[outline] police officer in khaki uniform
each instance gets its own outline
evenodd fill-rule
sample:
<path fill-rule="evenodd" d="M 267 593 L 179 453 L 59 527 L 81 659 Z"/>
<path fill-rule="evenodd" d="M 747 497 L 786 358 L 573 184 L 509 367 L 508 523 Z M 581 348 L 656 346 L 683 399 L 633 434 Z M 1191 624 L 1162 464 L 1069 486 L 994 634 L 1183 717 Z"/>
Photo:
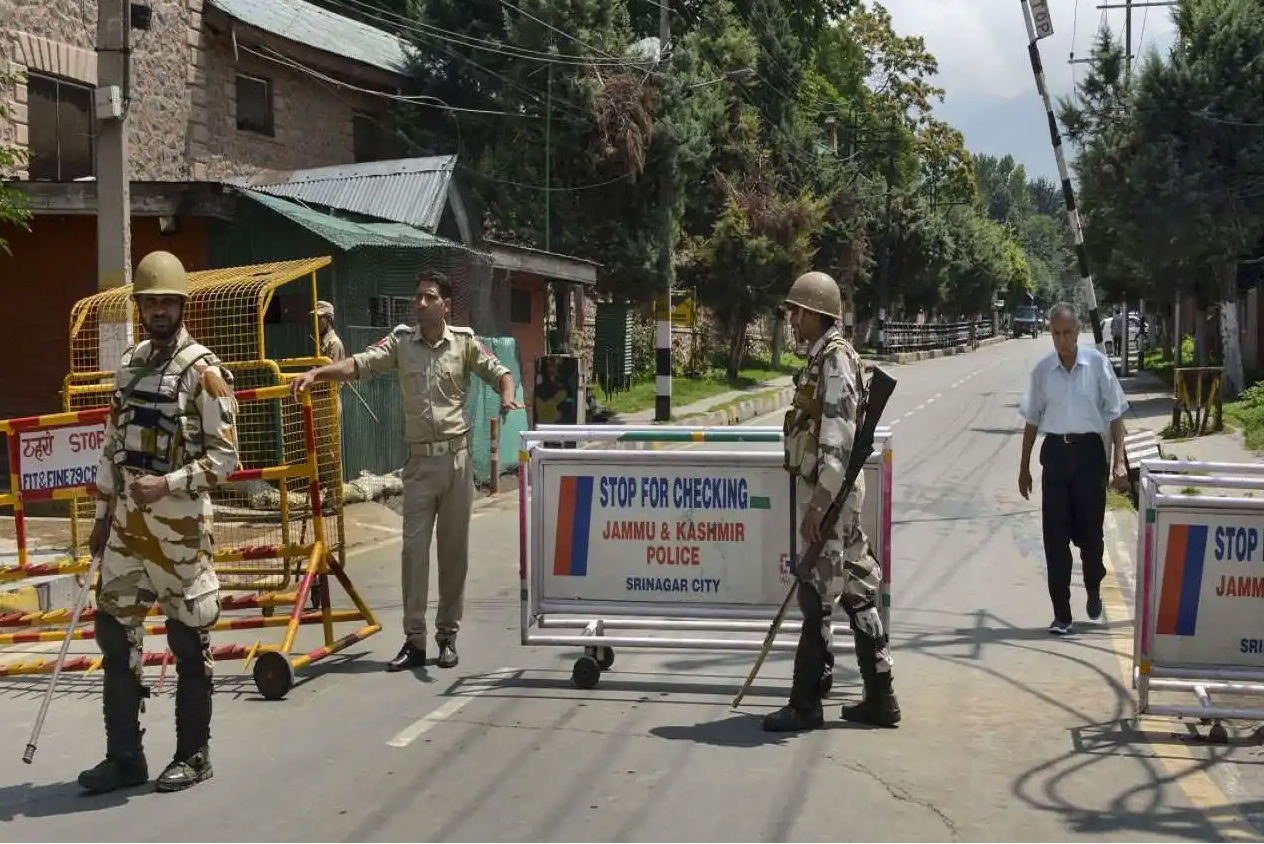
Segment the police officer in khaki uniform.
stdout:
<path fill-rule="evenodd" d="M 334 314 L 334 308 L 330 302 L 321 300 L 317 302 L 315 313 L 317 315 L 320 335 L 320 355 L 330 358 L 332 362 L 337 363 L 347 357 L 344 345 L 333 326 Z"/>
<path fill-rule="evenodd" d="M 501 393 L 501 415 L 523 406 L 515 400 L 515 388 L 510 372 L 476 337 L 472 329 L 448 325 L 452 295 L 451 283 L 439 272 L 421 272 L 415 293 L 416 326 L 401 325 L 369 348 L 342 361 L 307 371 L 291 384 L 296 396 L 315 382 L 360 380 L 372 373 L 396 372 L 404 402 L 405 436 L 410 453 L 403 472 L 404 487 L 402 569 L 405 644 L 387 667 L 390 672 L 423 665 L 426 658 L 426 623 L 431 535 L 437 533 L 439 600 L 435 624 L 440 668 L 451 668 L 459 662 L 455 642 L 463 612 L 463 594 L 468 565 L 468 537 L 474 489 L 470 426 L 465 410 L 470 374 L 475 374 Z"/>
<path fill-rule="evenodd" d="M 788 705 L 764 718 L 764 729 L 778 733 L 822 727 L 825 680 L 833 673 L 832 616 L 834 602 L 840 602 L 850 621 L 864 692 L 863 701 L 842 709 L 843 720 L 875 726 L 895 726 L 902 716 L 892 686 L 892 660 L 887 636 L 877 607 L 881 571 L 860 522 L 865 488 L 859 476 L 815 563 L 799 570 L 798 601 L 803 620 L 796 652 Z M 807 546 L 819 540 L 824 515 L 842 488 L 855 438 L 864 395 L 863 362 L 837 325 L 844 311 L 838 283 L 826 273 L 809 272 L 796 279 L 786 300 L 796 338 L 809 345 L 808 362 L 796 379 L 795 405 L 787 414 L 785 433 L 785 466 L 797 477 L 799 533 Z"/>

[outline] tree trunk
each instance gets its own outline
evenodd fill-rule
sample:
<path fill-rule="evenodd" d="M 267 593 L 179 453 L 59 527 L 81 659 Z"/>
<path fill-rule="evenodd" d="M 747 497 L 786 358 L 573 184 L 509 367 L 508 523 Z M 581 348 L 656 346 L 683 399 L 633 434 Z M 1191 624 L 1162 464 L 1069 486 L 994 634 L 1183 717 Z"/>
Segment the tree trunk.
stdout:
<path fill-rule="evenodd" d="M 775 371 L 779 369 L 784 345 L 785 325 L 785 310 L 777 309 L 773 324 L 773 335 L 771 345 L 771 369 Z"/>
<path fill-rule="evenodd" d="M 740 371 L 742 359 L 744 355 L 747 330 L 747 324 L 743 321 L 739 321 L 730 334 L 730 341 L 726 374 L 727 379 L 731 382 L 736 380 Z"/>
<path fill-rule="evenodd" d="M 1222 382 L 1222 396 L 1225 401 L 1234 401 L 1245 387 L 1244 365 L 1241 350 L 1237 303 L 1237 265 L 1234 260 L 1221 267 L 1220 274 L 1221 289 L 1220 318 L 1222 356 L 1224 371 Z"/>

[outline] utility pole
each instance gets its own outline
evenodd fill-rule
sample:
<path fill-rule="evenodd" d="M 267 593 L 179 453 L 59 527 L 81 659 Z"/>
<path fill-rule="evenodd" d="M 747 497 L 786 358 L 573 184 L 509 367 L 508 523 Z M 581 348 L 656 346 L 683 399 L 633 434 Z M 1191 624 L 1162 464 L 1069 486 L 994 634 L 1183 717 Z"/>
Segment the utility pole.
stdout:
<path fill-rule="evenodd" d="M 667 140 L 668 151 L 661 180 L 659 201 L 662 215 L 662 240 L 660 258 L 660 270 L 663 276 L 656 306 L 656 385 L 655 422 L 667 422 L 671 419 L 672 375 L 671 344 L 672 338 L 671 305 L 673 282 L 674 232 L 672 206 L 674 202 L 674 151 L 671 147 L 672 142 Z M 660 61 L 664 61 L 664 71 L 669 65 L 670 18 L 669 0 L 660 0 Z"/>
<path fill-rule="evenodd" d="M 98 0 L 96 47 L 98 69 L 98 86 L 95 92 L 95 115 L 97 123 L 96 160 L 98 288 L 103 290 L 129 285 L 131 276 L 129 148 L 127 126 L 127 113 L 130 97 L 131 0 Z M 121 322 L 101 324 L 99 340 L 99 370 L 110 370 L 132 341 L 131 309 L 125 307 Z"/>
<path fill-rule="evenodd" d="M 1028 52 L 1037 88 L 1045 106 L 1052 144 L 1060 178 L 1069 221 L 1075 243 L 1077 259 L 1085 293 L 1096 348 L 1104 353 L 1104 343 L 1098 306 L 1073 189 L 1062 149 L 1062 140 L 1045 80 L 1037 41 L 1053 34 L 1053 27 L 1046 0 L 1020 0 L 1025 24 L 1028 34 Z"/>

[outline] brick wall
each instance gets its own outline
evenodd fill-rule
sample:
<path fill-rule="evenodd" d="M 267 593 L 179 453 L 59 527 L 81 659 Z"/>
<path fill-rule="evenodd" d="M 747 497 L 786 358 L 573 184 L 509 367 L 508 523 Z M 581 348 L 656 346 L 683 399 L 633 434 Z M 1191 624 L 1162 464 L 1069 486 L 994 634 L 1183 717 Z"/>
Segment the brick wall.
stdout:
<path fill-rule="evenodd" d="M 192 101 L 205 106 L 195 112 L 191 153 L 195 178 L 215 180 L 269 170 L 284 170 L 354 163 L 352 115 L 353 109 L 383 111 L 388 102 L 378 97 L 360 94 L 239 49 L 235 58 L 229 34 L 204 30 L 201 34 L 201 66 L 190 74 L 196 81 Z M 236 75 L 238 71 L 269 80 L 273 89 L 274 136 L 238 130 L 236 120 Z"/>
<path fill-rule="evenodd" d="M 227 24 L 209 25 L 203 14 L 203 0 L 148 0 L 154 9 L 150 30 L 132 32 L 133 53 L 131 103 L 128 111 L 131 177 L 138 181 L 214 180 L 266 170 L 287 170 L 354 162 L 352 109 L 378 114 L 385 124 L 390 102 L 379 97 L 357 93 L 239 49 L 235 54 Z M 0 0 L 0 19 L 7 23 L 0 35 L 0 59 L 21 72 L 38 72 L 92 87 L 97 85 L 96 0 Z M 236 71 L 272 80 L 275 134 L 272 138 L 236 129 Z M 27 86 L 19 84 L 14 90 L 0 90 L 0 97 L 14 104 L 15 118 L 9 126 L 0 126 L 0 140 L 25 145 L 29 140 Z M 356 63 L 325 57 L 324 74 L 356 81 Z M 298 45 L 276 40 L 277 50 L 311 68 L 314 53 Z M 363 88 L 381 84 L 380 80 L 359 83 Z"/>

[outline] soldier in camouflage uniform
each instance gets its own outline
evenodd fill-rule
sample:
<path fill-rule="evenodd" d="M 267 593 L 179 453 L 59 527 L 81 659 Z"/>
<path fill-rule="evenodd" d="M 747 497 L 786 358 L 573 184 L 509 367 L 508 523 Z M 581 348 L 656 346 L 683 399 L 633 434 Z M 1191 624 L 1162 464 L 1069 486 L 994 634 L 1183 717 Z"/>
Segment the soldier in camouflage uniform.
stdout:
<path fill-rule="evenodd" d="M 844 721 L 894 727 L 901 715 L 892 687 L 892 658 L 877 606 L 881 569 L 870 549 L 860 519 L 864 494 L 863 473 L 855 484 L 816 563 L 799 570 L 798 602 L 803 618 L 788 705 L 766 717 L 763 725 L 768 731 L 786 732 L 813 729 L 824 725 L 823 701 L 833 669 L 832 608 L 837 599 L 850 620 L 864 691 L 863 702 L 842 708 Z M 864 400 L 863 362 L 837 326 L 843 312 L 839 288 L 833 277 L 812 271 L 796 279 L 787 299 L 797 339 L 810 345 L 806 368 L 796 378 L 797 390 L 793 407 L 786 415 L 786 469 L 797 476 L 800 534 L 806 546 L 818 540 L 824 515 L 842 487 Z"/>
<path fill-rule="evenodd" d="M 155 602 L 166 617 L 167 643 L 176 660 L 176 753 L 155 784 L 159 791 L 177 791 L 212 777 L 209 744 L 213 669 L 208 632 L 220 615 L 219 581 L 213 566 L 212 507 L 208 493 L 235 471 L 238 461 L 235 424 L 236 404 L 228 373 L 210 350 L 193 340 L 183 325 L 189 280 L 178 258 L 164 251 L 148 254 L 136 268 L 133 292 L 148 339 L 125 351 L 115 378 L 103 452 L 97 470 L 98 511 L 89 542 L 91 553 L 102 556 L 94 637 L 104 657 L 103 706 L 107 744 L 106 759 L 78 776 L 80 785 L 91 794 L 144 784 L 149 779 L 138 716 L 149 690 L 143 686 L 142 647 L 145 618 Z"/>

